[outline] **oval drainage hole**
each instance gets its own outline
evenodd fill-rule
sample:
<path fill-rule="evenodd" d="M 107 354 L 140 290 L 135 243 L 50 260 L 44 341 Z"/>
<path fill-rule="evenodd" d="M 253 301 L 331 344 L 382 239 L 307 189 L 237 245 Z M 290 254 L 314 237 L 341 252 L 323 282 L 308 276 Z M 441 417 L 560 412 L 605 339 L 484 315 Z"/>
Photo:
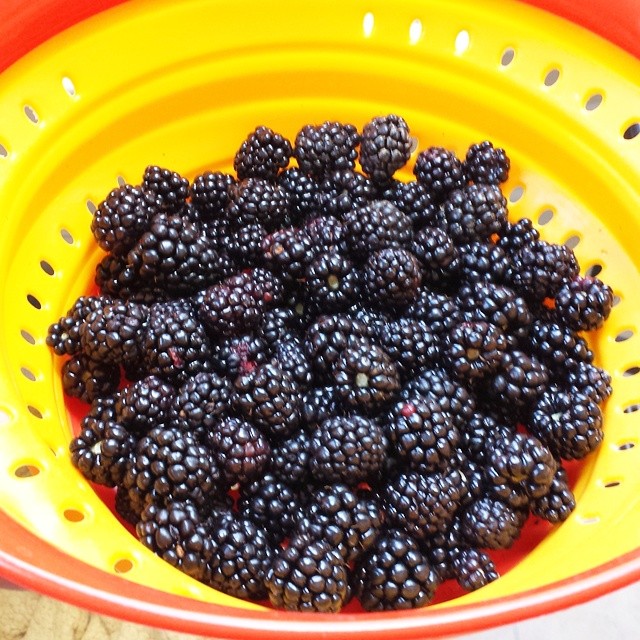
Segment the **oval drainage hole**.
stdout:
<path fill-rule="evenodd" d="M 635 443 L 631 442 L 627 442 L 619 445 L 618 446 L 618 450 L 623 451 L 629 450 L 634 448 L 635 447 Z"/>
<path fill-rule="evenodd" d="M 419 146 L 419 139 L 415 136 L 411 136 L 410 139 L 411 144 L 410 151 L 411 154 L 415 153 L 418 150 Z"/>
<path fill-rule="evenodd" d="M 53 276 L 55 272 L 54 271 L 53 267 L 45 260 L 41 260 L 40 262 L 40 266 L 43 271 L 48 275 Z"/>
<path fill-rule="evenodd" d="M 133 568 L 133 564 L 131 560 L 125 558 L 117 561 L 114 565 L 114 569 L 116 573 L 125 573 L 129 572 Z"/>
<path fill-rule="evenodd" d="M 26 297 L 28 302 L 35 308 L 39 310 L 42 308 L 42 304 L 40 302 L 36 297 L 29 293 Z"/>
<path fill-rule="evenodd" d="M 515 56 L 515 50 L 511 47 L 507 47 L 502 54 L 500 63 L 502 67 L 506 67 L 510 65 L 513 61 Z"/>
<path fill-rule="evenodd" d="M 69 244 L 73 244 L 74 240 L 72 235 L 67 229 L 63 229 L 59 232 L 64 241 L 68 243 Z"/>
<path fill-rule="evenodd" d="M 33 108 L 29 105 L 25 105 L 24 108 L 24 112 L 26 116 L 32 123 L 37 124 L 39 121 L 39 117 Z"/>
<path fill-rule="evenodd" d="M 86 206 L 88 211 L 93 215 L 96 212 L 97 208 L 93 201 L 89 198 L 86 202 Z"/>
<path fill-rule="evenodd" d="M 640 123 L 634 122 L 626 128 L 623 134 L 623 138 L 627 140 L 631 140 L 637 137 L 640 132 Z"/>
<path fill-rule="evenodd" d="M 634 403 L 624 408 L 623 413 L 628 414 L 634 413 L 639 411 L 640 409 L 640 404 Z"/>
<path fill-rule="evenodd" d="M 34 373 L 29 369 L 26 367 L 21 367 L 20 371 L 21 371 L 22 375 L 28 380 L 32 382 L 36 382 L 36 377 Z"/>
<path fill-rule="evenodd" d="M 588 111 L 592 111 L 598 108 L 602 104 L 603 98 L 602 94 L 598 93 L 594 93 L 588 97 L 585 103 L 585 109 Z"/>
<path fill-rule="evenodd" d="M 465 30 L 461 30 L 457 35 L 455 39 L 454 48 L 456 54 L 459 55 L 463 54 L 469 48 L 470 44 L 470 37 L 469 32 Z"/>
<path fill-rule="evenodd" d="M 612 488 L 617 487 L 621 484 L 620 483 L 619 481 L 611 481 L 604 484 L 605 489 L 606 488 Z"/>
<path fill-rule="evenodd" d="M 85 516 L 83 512 L 76 509 L 70 509 L 67 509 L 63 512 L 64 518 L 70 522 L 76 523 L 84 520 Z"/>
<path fill-rule="evenodd" d="M 629 329 L 621 331 L 617 336 L 616 334 L 615 341 L 618 342 L 623 342 L 628 340 L 633 337 L 634 333 L 632 330 Z"/>
<path fill-rule="evenodd" d="M 627 369 L 623 372 L 623 377 L 628 377 L 637 375 L 640 371 L 640 367 L 636 366 L 632 366 Z"/>
<path fill-rule="evenodd" d="M 576 248 L 580 242 L 580 236 L 576 235 L 572 235 L 565 240 L 564 245 L 572 250 Z"/>
<path fill-rule="evenodd" d="M 40 410 L 35 407 L 31 405 L 27 405 L 27 408 L 30 413 L 35 417 L 39 419 L 43 419 L 43 416 Z"/>
<path fill-rule="evenodd" d="M 538 218 L 538 224 L 543 226 L 549 223 L 553 218 L 554 214 L 553 210 L 549 209 L 544 209 L 540 214 Z"/>
<path fill-rule="evenodd" d="M 514 203 L 518 201 L 523 197 L 525 190 L 523 186 L 516 186 L 511 192 L 509 196 L 510 203 Z"/>
<path fill-rule="evenodd" d="M 63 88 L 67 94 L 71 97 L 76 97 L 76 90 L 75 86 L 73 82 L 70 78 L 66 76 L 62 78 L 62 84 Z"/>
<path fill-rule="evenodd" d="M 15 469 L 14 474 L 17 478 L 23 478 L 34 477 L 40 473 L 40 469 L 36 466 L 32 464 L 28 464 L 26 465 L 21 465 Z"/>
<path fill-rule="evenodd" d="M 0 144 L 0 157 L 4 158 L 8 157 L 8 151 L 6 147 L 4 145 Z"/>
<path fill-rule="evenodd" d="M 550 87 L 554 85 L 558 80 L 560 76 L 560 70 L 556 68 L 552 68 L 545 76 L 544 81 L 544 86 Z"/>
<path fill-rule="evenodd" d="M 411 23 L 409 29 L 409 40 L 410 44 L 415 45 L 419 41 L 422 36 L 423 31 L 423 27 L 422 23 L 420 19 L 414 19 Z"/>
<path fill-rule="evenodd" d="M 20 331 L 22 338 L 28 343 L 32 345 L 36 345 L 36 341 L 35 339 L 31 333 L 23 329 Z"/>
<path fill-rule="evenodd" d="M 586 270 L 585 275 L 589 277 L 595 277 L 599 274 L 601 273 L 602 269 L 603 268 L 601 264 L 595 263 Z"/>
<path fill-rule="evenodd" d="M 617 295 L 614 295 L 612 305 L 615 306 L 619 305 L 621 301 L 621 297 Z"/>

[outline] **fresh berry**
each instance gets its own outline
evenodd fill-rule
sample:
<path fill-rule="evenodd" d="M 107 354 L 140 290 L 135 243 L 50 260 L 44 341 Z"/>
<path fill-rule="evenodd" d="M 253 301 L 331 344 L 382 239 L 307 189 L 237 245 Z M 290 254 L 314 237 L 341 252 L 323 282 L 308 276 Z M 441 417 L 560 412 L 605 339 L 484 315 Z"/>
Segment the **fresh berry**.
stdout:
<path fill-rule="evenodd" d="M 461 530 L 465 539 L 474 547 L 490 549 L 509 549 L 519 536 L 526 517 L 526 512 L 519 511 L 498 499 L 487 496 L 475 501 L 465 508 L 461 516 Z"/>
<path fill-rule="evenodd" d="M 466 591 L 474 591 L 498 579 L 499 575 L 493 562 L 487 554 L 477 549 L 467 547 L 459 550 L 455 555 L 453 559 L 452 565 L 454 576 L 461 587 Z"/>
<path fill-rule="evenodd" d="M 309 475 L 308 465 L 309 461 L 310 439 L 308 429 L 302 428 L 287 438 L 274 443 L 271 447 L 271 455 L 268 470 L 273 476 L 279 480 L 301 485 L 307 482 Z M 306 402 L 303 407 L 303 418 L 306 424 L 307 406 Z"/>
<path fill-rule="evenodd" d="M 306 270 L 305 286 L 308 302 L 315 310 L 323 313 L 345 311 L 360 295 L 361 274 L 351 260 L 336 251 L 320 253 L 309 265 Z"/>
<path fill-rule="evenodd" d="M 304 230 L 292 227 L 276 231 L 263 239 L 261 248 L 265 262 L 274 272 L 279 274 L 289 281 L 303 278 L 307 267 L 312 260 L 312 245 L 309 237 Z"/>
<path fill-rule="evenodd" d="M 405 249 L 388 247 L 380 250 L 370 255 L 365 265 L 363 274 L 364 288 L 370 299 L 382 307 L 400 307 L 408 305 L 416 299 L 422 276 L 422 272 L 417 259 L 414 255 Z"/>
<path fill-rule="evenodd" d="M 146 191 L 151 191 L 159 196 L 162 210 L 171 213 L 177 213 L 185 206 L 187 198 L 189 194 L 189 181 L 181 176 L 177 172 L 155 165 L 149 165 L 145 170 L 141 187 Z"/>
<path fill-rule="evenodd" d="M 236 179 L 229 174 L 221 172 L 206 172 L 197 176 L 192 183 L 190 189 L 191 202 L 201 213 L 204 220 L 211 219 L 219 219 L 225 216 L 225 210 L 230 200 L 229 191 L 230 187 L 236 184 Z"/>
<path fill-rule="evenodd" d="M 410 318 L 401 318 L 397 320 L 390 320 L 382 325 L 377 332 L 377 340 L 383 349 L 395 363 L 399 373 L 405 380 L 413 376 L 428 365 L 434 364 L 437 360 L 439 355 L 439 349 L 438 338 L 432 333 L 427 322 Z"/>
<path fill-rule="evenodd" d="M 533 222 L 528 218 L 524 217 L 513 223 L 509 222 L 504 226 L 500 234 L 497 244 L 510 256 L 517 254 L 522 249 L 539 240 L 540 235 L 537 229 L 533 226 Z"/>
<path fill-rule="evenodd" d="M 258 178 L 247 178 L 229 187 L 230 202 L 227 206 L 226 217 L 235 229 L 252 224 L 262 224 L 269 232 L 279 228 L 287 216 L 289 208 L 289 197 L 287 192 L 279 186 L 266 180 Z"/>
<path fill-rule="evenodd" d="M 567 474 L 563 467 L 559 466 L 554 477 L 547 493 L 533 500 L 530 505 L 532 514 L 550 522 L 553 524 L 564 522 L 574 510 L 576 506 L 576 502 L 575 497 L 568 483 Z"/>
<path fill-rule="evenodd" d="M 85 402 L 90 403 L 98 398 L 110 395 L 117 389 L 120 382 L 120 370 L 118 366 L 110 363 L 95 361 L 81 354 L 76 354 L 62 364 L 61 377 L 62 387 L 65 394 L 79 399 Z"/>
<path fill-rule="evenodd" d="M 253 370 L 257 365 L 264 364 L 269 358 L 268 343 L 257 334 L 247 333 L 223 338 L 213 345 L 212 350 L 213 366 L 220 374 L 225 376 L 232 381 L 239 375 Z"/>
<path fill-rule="evenodd" d="M 305 125 L 298 133 L 295 139 L 293 154 L 301 170 L 306 173 L 319 178 L 335 170 L 353 169 L 357 155 L 357 147 L 360 142 L 360 137 L 355 126 L 332 121 L 327 121 L 319 125 Z"/>
<path fill-rule="evenodd" d="M 575 331 L 590 331 L 600 328 L 608 317 L 613 306 L 613 291 L 610 287 L 597 278 L 593 277 L 577 277 L 563 285 L 556 295 L 555 300 L 555 314 L 564 324 Z"/>
<path fill-rule="evenodd" d="M 242 144 L 234 158 L 234 167 L 239 181 L 248 178 L 257 178 L 269 180 L 274 180 L 280 170 L 285 168 L 288 164 L 292 153 L 291 143 L 281 135 L 264 126 L 260 126 L 251 132 Z"/>
<path fill-rule="evenodd" d="M 454 152 L 440 147 L 434 146 L 420 152 L 417 157 L 413 171 L 419 183 L 423 184 L 430 192 L 434 200 L 440 202 L 444 200 L 450 192 L 464 186 L 465 180 L 463 163 L 457 157 Z"/>
<path fill-rule="evenodd" d="M 363 207 L 375 199 L 377 193 L 374 185 L 371 180 L 362 174 L 351 169 L 333 171 L 328 174 L 319 182 L 317 202 L 320 213 L 324 216 L 332 216 L 341 219 L 354 208 Z"/>
<path fill-rule="evenodd" d="M 575 368 L 567 372 L 565 383 L 567 388 L 572 389 L 579 393 L 586 395 L 598 404 L 602 404 L 612 393 L 612 377 L 608 372 L 601 368 L 589 363 L 584 362 L 577 364 Z"/>
<path fill-rule="evenodd" d="M 381 197 L 395 205 L 401 211 L 410 218 L 415 229 L 419 229 L 425 226 L 431 226 L 438 227 L 442 219 L 438 203 L 434 202 L 434 197 L 428 188 L 416 180 L 408 182 L 394 181 L 382 192 Z"/>
<path fill-rule="evenodd" d="M 464 166 L 467 178 L 477 184 L 499 185 L 507 180 L 510 167 L 510 161 L 504 149 L 494 147 L 490 141 L 486 140 L 479 143 L 471 145 L 467 150 Z"/>
<path fill-rule="evenodd" d="M 292 220 L 295 224 L 311 215 L 315 212 L 318 205 L 318 185 L 316 180 L 308 175 L 297 167 L 291 167 L 279 173 L 276 180 L 277 185 L 287 193 L 289 202 L 289 210 Z"/>
<path fill-rule="evenodd" d="M 171 407 L 174 401 L 176 389 L 156 376 L 152 375 L 134 382 L 124 389 L 118 392 L 115 403 L 116 420 L 125 426 L 132 432 L 146 433 L 157 425 L 165 424 L 168 419 Z"/>
<path fill-rule="evenodd" d="M 301 339 L 292 335 L 290 338 L 280 341 L 274 346 L 273 355 L 275 360 L 282 370 L 288 373 L 301 391 L 308 389 L 312 385 L 314 377 L 311 364 L 305 353 L 303 343 Z"/>
<path fill-rule="evenodd" d="M 319 424 L 332 417 L 342 415 L 342 404 L 336 389 L 333 386 L 313 388 L 303 394 L 302 407 L 302 414 L 305 427 L 309 432 L 313 431 Z"/>
<path fill-rule="evenodd" d="M 364 125 L 361 138 L 359 158 L 362 169 L 374 182 L 383 184 L 388 182 L 397 170 L 401 168 L 408 162 L 412 148 L 412 141 L 407 123 L 402 117 L 394 114 L 376 117 Z"/>
<path fill-rule="evenodd" d="M 455 244 L 449 235 L 441 229 L 429 226 L 425 226 L 416 233 L 413 241 L 409 247 L 413 254 L 417 257 L 424 269 L 425 273 L 433 270 L 446 269 L 451 266 L 457 258 L 458 254 Z"/>
<path fill-rule="evenodd" d="M 478 284 L 487 282 L 499 284 L 504 283 L 509 269 L 509 261 L 504 251 L 497 245 L 481 241 L 475 241 L 458 247 L 460 258 L 460 278 L 465 282 L 474 286 Z"/>

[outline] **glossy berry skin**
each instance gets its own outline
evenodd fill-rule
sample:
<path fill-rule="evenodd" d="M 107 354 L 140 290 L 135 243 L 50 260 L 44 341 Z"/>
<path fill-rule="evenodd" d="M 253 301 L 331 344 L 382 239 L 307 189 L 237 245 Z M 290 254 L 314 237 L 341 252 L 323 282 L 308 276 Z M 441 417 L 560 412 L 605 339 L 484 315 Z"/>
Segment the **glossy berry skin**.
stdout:
<path fill-rule="evenodd" d="M 414 255 L 405 249 L 389 247 L 378 251 L 370 255 L 364 267 L 363 279 L 365 292 L 369 295 L 371 300 L 383 308 L 394 308 L 408 305 L 416 299 L 418 291 L 422 278 L 422 272 L 418 261 Z"/>
<path fill-rule="evenodd" d="M 321 177 L 335 170 L 353 169 L 357 155 L 357 146 L 360 141 L 360 137 L 354 125 L 332 121 L 326 121 L 319 125 L 305 125 L 298 133 L 295 139 L 293 154 L 301 170 L 306 173 L 316 177 Z"/>
<path fill-rule="evenodd" d="M 592 331 L 601 327 L 609 316 L 613 306 L 613 289 L 597 278 L 591 277 L 577 277 L 564 285 L 558 292 L 555 299 L 555 313 L 562 323 L 575 331 Z"/>
<path fill-rule="evenodd" d="M 494 146 L 491 141 L 486 140 L 469 146 L 465 159 L 464 166 L 467 178 L 476 184 L 498 185 L 506 181 L 509 175 L 510 161 L 504 149 Z"/>
<path fill-rule="evenodd" d="M 490 497 L 484 497 L 473 502 L 466 508 L 461 516 L 461 530 L 465 539 L 474 547 L 490 549 L 506 549 L 511 547 L 520 534 L 521 529 L 527 516 L 498 499 Z"/>
<path fill-rule="evenodd" d="M 193 181 L 190 187 L 190 195 L 192 203 L 200 213 L 204 220 L 226 218 L 225 209 L 230 200 L 229 189 L 236 184 L 236 180 L 234 176 L 223 172 L 213 172 L 209 171 L 197 176 Z"/>
<path fill-rule="evenodd" d="M 185 206 L 189 191 L 189 181 L 176 172 L 156 165 L 149 165 L 145 170 L 141 186 L 144 190 L 153 192 L 159 196 L 162 210 L 172 213 L 177 213 Z"/>
<path fill-rule="evenodd" d="M 148 376 L 135 382 L 118 392 L 115 403 L 115 418 L 132 432 L 145 433 L 159 424 L 165 423 L 170 415 L 170 410 L 174 401 L 176 390 L 174 386 L 165 382 L 157 376 Z"/>
<path fill-rule="evenodd" d="M 544 519 L 553 524 L 557 524 L 566 520 L 574 510 L 576 506 L 576 502 L 575 497 L 569 485 L 566 472 L 563 467 L 559 466 L 547 493 L 533 500 L 530 505 L 532 514 L 536 516 Z"/>
<path fill-rule="evenodd" d="M 471 547 L 467 547 L 459 550 L 455 555 L 453 561 L 453 573 L 459 585 L 466 591 L 474 591 L 484 586 L 497 579 L 499 575 L 494 564 L 489 555 L 477 549 Z"/>
<path fill-rule="evenodd" d="M 363 172 L 371 177 L 375 182 L 384 184 L 390 180 L 396 171 L 404 166 L 408 161 L 411 153 L 412 143 L 408 126 L 405 120 L 397 115 L 392 114 L 376 117 L 364 125 L 361 139 L 359 157 Z"/>
<path fill-rule="evenodd" d="M 351 305 L 353 300 L 359 298 L 361 287 L 361 274 L 351 260 L 336 251 L 322 253 L 306 268 L 305 289 L 309 303 L 313 309 L 324 313 L 331 312 L 344 311 Z"/>
<path fill-rule="evenodd" d="M 435 201 L 442 202 L 452 190 L 461 188 L 465 182 L 464 168 L 462 163 L 453 152 L 444 148 L 434 146 L 420 152 L 417 157 L 413 171 L 417 181 L 428 189 Z"/>
<path fill-rule="evenodd" d="M 291 143 L 285 138 L 268 127 L 260 126 L 249 134 L 237 152 L 234 158 L 234 167 L 239 181 L 249 177 L 270 180 L 274 180 L 280 170 L 286 167 L 292 154 Z"/>

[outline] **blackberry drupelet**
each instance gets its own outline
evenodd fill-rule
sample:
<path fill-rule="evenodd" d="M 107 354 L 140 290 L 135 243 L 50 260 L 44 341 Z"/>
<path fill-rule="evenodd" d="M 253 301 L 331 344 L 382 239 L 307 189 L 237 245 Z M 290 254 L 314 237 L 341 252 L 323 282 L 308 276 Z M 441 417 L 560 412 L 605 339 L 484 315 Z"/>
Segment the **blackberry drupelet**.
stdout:
<path fill-rule="evenodd" d="M 555 299 L 555 314 L 561 322 L 575 331 L 592 331 L 601 327 L 609 316 L 613 305 L 613 290 L 596 277 L 584 277 L 577 277 L 563 285 L 557 293 Z"/>
<path fill-rule="evenodd" d="M 282 370 L 289 373 L 294 382 L 298 387 L 300 391 L 304 391 L 312 385 L 314 377 L 313 375 L 312 366 L 305 353 L 303 343 L 300 337 L 292 336 L 290 338 L 280 341 L 274 346 L 273 357 Z"/>
<path fill-rule="evenodd" d="M 291 167 L 279 173 L 276 180 L 277 185 L 283 189 L 288 194 L 288 198 L 290 205 L 289 211 L 293 223 L 296 224 L 315 213 L 318 205 L 318 185 L 316 180 L 308 175 L 297 167 Z"/>
<path fill-rule="evenodd" d="M 439 208 L 439 204 L 435 202 L 431 193 L 427 187 L 416 180 L 408 182 L 394 182 L 382 192 L 381 197 L 395 205 L 401 211 L 409 217 L 416 231 L 425 226 L 439 227 L 442 217 Z"/>
<path fill-rule="evenodd" d="M 331 216 L 342 219 L 351 209 L 364 206 L 375 199 L 377 194 L 374 184 L 370 179 L 360 173 L 350 169 L 334 171 L 328 174 L 319 182 L 318 189 L 317 204 L 320 214 L 324 216 Z"/>
<path fill-rule="evenodd" d="M 94 361 L 81 353 L 67 359 L 62 366 L 61 373 L 62 388 L 66 395 L 77 398 L 87 403 L 91 403 L 97 398 L 109 395 L 116 391 L 120 382 L 120 370 L 118 366 L 107 362 Z"/>
<path fill-rule="evenodd" d="M 470 545 L 477 548 L 496 549 L 509 549 L 519 536 L 527 515 L 526 511 L 518 510 L 496 498 L 488 496 L 484 496 L 468 505 L 461 514 L 461 532 Z"/>
<path fill-rule="evenodd" d="M 460 586 L 466 591 L 474 591 L 482 587 L 499 578 L 499 574 L 491 558 L 485 553 L 475 548 L 467 547 L 459 550 L 455 555 L 452 561 L 452 567 L 455 578 Z"/>
<path fill-rule="evenodd" d="M 287 438 L 274 443 L 271 448 L 271 456 L 267 471 L 279 480 L 300 485 L 306 484 L 309 478 L 309 472 L 308 465 L 309 461 L 310 439 L 307 429 L 302 428 Z M 303 411 L 303 419 L 305 418 L 307 407 L 305 404 Z"/>
<path fill-rule="evenodd" d="M 575 498 L 571 489 L 569 486 L 566 472 L 562 466 L 558 466 L 557 470 L 549 489 L 547 493 L 531 501 L 531 513 L 536 516 L 555 524 L 565 521 L 574 510 L 576 506 Z"/>
<path fill-rule="evenodd" d="M 460 261 L 460 279 L 465 283 L 475 285 L 487 282 L 501 284 L 505 282 L 510 266 L 507 256 L 503 250 L 496 245 L 485 242 L 479 241 L 458 246 Z"/>
<path fill-rule="evenodd" d="M 238 375 L 249 372 L 259 365 L 268 361 L 269 355 L 267 343 L 257 334 L 250 333 L 241 335 L 222 338 L 212 348 L 212 360 L 214 369 L 231 380 L 235 379 Z"/>
<path fill-rule="evenodd" d="M 372 301 L 384 308 L 388 307 L 395 308 L 408 305 L 416 299 L 422 276 L 422 271 L 416 257 L 410 252 L 402 248 L 387 247 L 370 255 L 365 264 L 363 274 L 364 289 Z"/>
<path fill-rule="evenodd" d="M 185 206 L 187 198 L 189 194 L 189 181 L 176 172 L 156 165 L 149 165 L 145 169 L 141 186 L 145 191 L 149 191 L 159 196 L 162 210 L 171 213 L 177 213 Z"/>
<path fill-rule="evenodd" d="M 507 222 L 500 234 L 497 244 L 511 257 L 516 254 L 522 249 L 539 240 L 539 231 L 533 226 L 533 222 L 528 218 L 524 217 L 513 223 Z"/>
<path fill-rule="evenodd" d="M 424 185 L 429 191 L 434 202 L 443 202 L 451 191 L 462 188 L 465 183 L 464 166 L 454 152 L 441 147 L 434 146 L 420 152 L 416 158 L 413 172 L 418 182 Z"/>
<path fill-rule="evenodd" d="M 208 171 L 197 176 L 193 181 L 190 187 L 190 192 L 191 202 L 202 215 L 203 220 L 225 218 L 225 209 L 230 201 L 229 188 L 236 184 L 236 180 L 232 175 L 222 172 L 212 172 Z"/>
<path fill-rule="evenodd" d="M 264 126 L 259 126 L 245 139 L 234 157 L 234 167 L 239 181 L 248 178 L 256 178 L 268 180 L 274 180 L 280 170 L 286 168 L 292 155 L 291 142 L 268 127 Z"/>
<path fill-rule="evenodd" d="M 281 275 L 286 281 L 290 282 L 304 278 L 306 270 L 313 258 L 313 247 L 310 239 L 304 230 L 293 227 L 277 230 L 263 239 L 261 249 L 265 264 L 277 274 Z"/>
<path fill-rule="evenodd" d="M 268 231 L 273 231 L 281 226 L 285 220 L 289 210 L 290 201 L 288 193 L 282 188 L 276 184 L 263 179 L 255 178 L 247 178 L 229 187 L 230 201 L 227 206 L 226 216 L 233 228 L 237 229 L 250 224 L 261 224 Z"/>
<path fill-rule="evenodd" d="M 510 161 L 504 149 L 494 147 L 491 141 L 485 140 L 481 142 L 470 146 L 467 151 L 464 164 L 465 173 L 467 178 L 476 184 L 498 185 L 506 181 L 508 177 L 510 166 Z"/>
<path fill-rule="evenodd" d="M 156 376 L 152 375 L 136 381 L 117 393 L 115 404 L 116 420 L 135 433 L 145 433 L 156 426 L 164 424 L 168 421 L 172 404 L 175 398 L 176 389 L 170 384 Z"/>
<path fill-rule="evenodd" d="M 333 386 L 313 388 L 303 394 L 302 403 L 302 417 L 305 429 L 311 433 L 319 424 L 332 417 L 342 415 L 343 407 L 336 389 Z"/>
<path fill-rule="evenodd" d="M 394 114 L 376 117 L 364 125 L 360 144 L 359 159 L 363 172 L 369 176 L 375 183 L 382 184 L 388 183 L 392 178 L 395 172 L 404 166 L 410 158 L 412 147 L 412 141 L 407 123 L 402 117 Z"/>
<path fill-rule="evenodd" d="M 349 258 L 334 250 L 321 253 L 310 263 L 306 270 L 305 289 L 308 303 L 313 310 L 324 313 L 344 311 L 356 300 L 360 297 L 361 279 L 360 272 Z"/>
<path fill-rule="evenodd" d="M 101 296 L 110 297 L 114 300 L 119 299 L 125 301 L 139 302 L 144 304 L 166 299 L 170 297 L 168 293 L 152 284 L 140 282 L 134 268 L 127 263 L 126 256 L 118 256 L 111 254 L 106 254 L 96 266 L 94 281 Z"/>
<path fill-rule="evenodd" d="M 612 394 L 611 376 L 608 372 L 592 364 L 581 362 L 573 369 L 567 372 L 565 379 L 559 383 L 567 388 L 587 396 L 600 405 Z"/>

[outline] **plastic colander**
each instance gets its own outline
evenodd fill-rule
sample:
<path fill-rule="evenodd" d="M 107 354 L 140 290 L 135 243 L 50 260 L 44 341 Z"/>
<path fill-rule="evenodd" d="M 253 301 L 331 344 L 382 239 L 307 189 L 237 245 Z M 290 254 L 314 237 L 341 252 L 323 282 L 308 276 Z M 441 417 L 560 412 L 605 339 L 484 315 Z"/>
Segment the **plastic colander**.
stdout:
<path fill-rule="evenodd" d="M 0 77 L 0 571 L 14 582 L 94 610 L 143 623 L 220 637 L 288 638 L 292 637 L 407 638 L 459 633 L 562 608 L 628 583 L 640 577 L 640 274 L 640 62 L 635 57 L 585 29 L 545 11 L 517 2 L 354 1 L 292 2 L 183 0 L 124 3 L 74 25 L 19 58 Z M 192 178 L 205 169 L 231 170 L 233 154 L 250 129 L 264 123 L 290 137 L 305 123 L 336 119 L 361 125 L 375 115 L 395 112 L 406 118 L 421 147 L 440 144 L 462 154 L 470 143 L 488 138 L 508 150 L 513 164 L 505 189 L 512 218 L 531 217 L 545 239 L 573 246 L 584 273 L 598 274 L 615 290 L 616 304 L 607 325 L 590 340 L 599 364 L 612 372 L 614 391 L 605 408 L 605 441 L 594 456 L 571 468 L 578 508 L 564 524 L 554 527 L 532 520 L 513 551 L 496 557 L 503 577 L 475 593 L 462 594 L 444 585 L 434 606 L 410 612 L 371 614 L 351 610 L 331 616 L 276 611 L 219 594 L 171 568 L 141 545 L 112 513 L 110 492 L 96 493 L 72 466 L 66 449 L 78 422 L 79 408 L 63 398 L 59 372 L 61 363 L 44 344 L 48 326 L 92 287 L 94 267 L 101 256 L 88 230 L 94 206 L 120 181 L 138 183 L 147 164 L 161 164 Z M 95 2 L 96 10 L 115 2 Z"/>

